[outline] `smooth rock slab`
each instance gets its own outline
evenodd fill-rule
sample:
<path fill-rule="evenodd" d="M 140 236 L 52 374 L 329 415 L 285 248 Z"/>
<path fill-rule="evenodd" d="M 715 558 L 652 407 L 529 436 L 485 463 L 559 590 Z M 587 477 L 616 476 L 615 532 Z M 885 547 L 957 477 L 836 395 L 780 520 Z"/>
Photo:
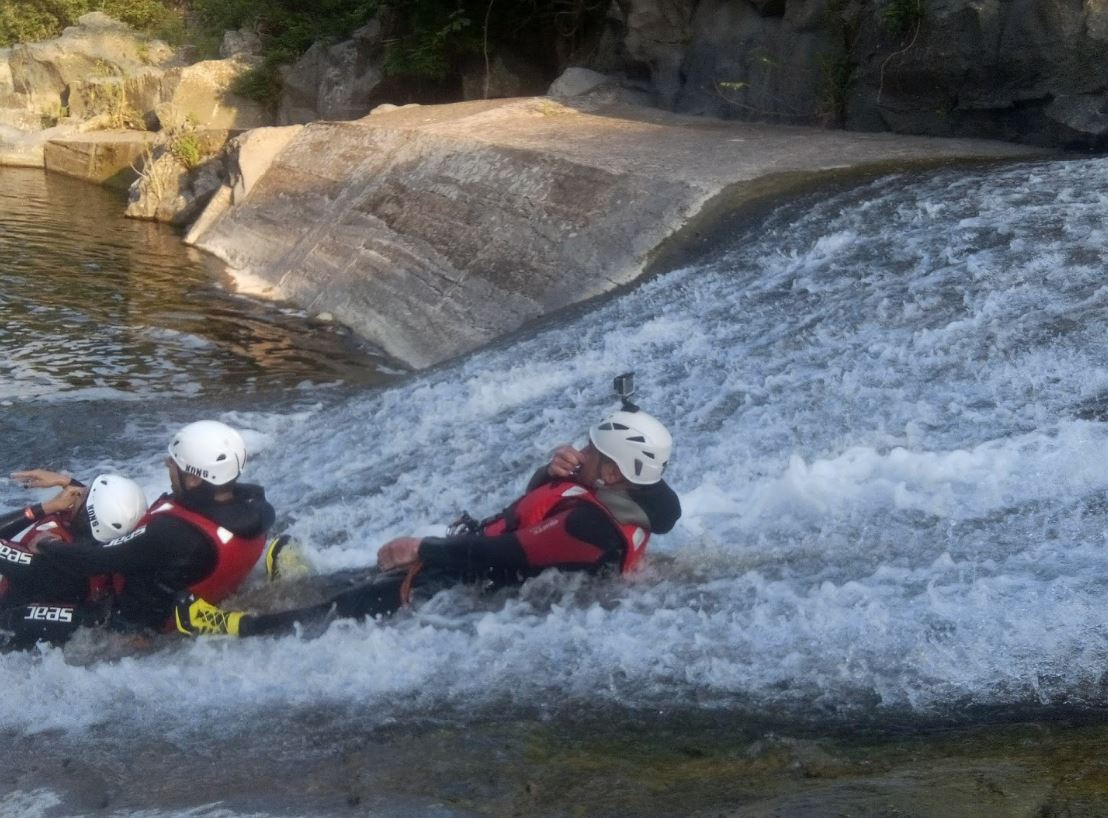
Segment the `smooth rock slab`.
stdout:
<path fill-rule="evenodd" d="M 327 312 L 414 368 L 428 366 L 470 351 L 547 314 L 634 281 L 660 247 L 712 203 L 734 202 L 759 178 L 889 162 L 1026 155 L 1032 149 L 1000 143 L 853 133 L 735 123 L 678 116 L 650 109 L 607 106 L 583 111 L 543 98 L 394 109 L 353 122 L 308 124 L 286 144 L 244 198 L 228 208 L 228 196 L 216 200 L 226 211 L 191 236 L 196 244 L 311 310 Z"/>

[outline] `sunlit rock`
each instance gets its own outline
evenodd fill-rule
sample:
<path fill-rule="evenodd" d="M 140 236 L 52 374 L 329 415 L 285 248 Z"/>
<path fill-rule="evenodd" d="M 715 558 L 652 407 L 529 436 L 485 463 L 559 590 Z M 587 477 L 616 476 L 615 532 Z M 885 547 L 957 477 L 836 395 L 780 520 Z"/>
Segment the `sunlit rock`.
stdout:
<path fill-rule="evenodd" d="M 46 143 L 44 150 L 44 162 L 47 170 L 88 181 L 111 186 L 126 188 L 136 179 L 145 154 L 157 140 L 156 135 L 137 131 L 104 131 L 79 134 L 52 139 Z"/>
<path fill-rule="evenodd" d="M 538 318 L 634 281 L 658 254 L 691 236 L 694 226 L 746 198 L 773 190 L 773 178 L 878 162 L 977 156 L 1014 156 L 1029 149 L 1000 144 L 744 125 L 676 116 L 651 109 L 604 105 L 570 107 L 541 98 L 392 109 L 352 122 L 315 122 L 294 133 L 272 134 L 276 144 L 289 135 L 288 143 L 258 165 L 268 167 L 241 195 L 218 194 L 188 239 L 225 260 L 233 269 L 274 286 L 285 298 L 326 312 L 409 365 L 423 368 L 475 349 Z"/>

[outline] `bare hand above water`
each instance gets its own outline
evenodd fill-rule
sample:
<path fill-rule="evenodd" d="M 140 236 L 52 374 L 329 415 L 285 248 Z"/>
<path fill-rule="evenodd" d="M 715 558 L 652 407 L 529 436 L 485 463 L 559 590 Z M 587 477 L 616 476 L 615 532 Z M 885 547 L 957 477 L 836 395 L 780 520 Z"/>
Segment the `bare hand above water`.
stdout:
<path fill-rule="evenodd" d="M 33 488 L 66 487 L 72 482 L 72 477 L 63 473 L 42 469 L 31 469 L 33 470 L 17 471 L 12 473 L 9 477 L 20 482 L 24 487 Z"/>

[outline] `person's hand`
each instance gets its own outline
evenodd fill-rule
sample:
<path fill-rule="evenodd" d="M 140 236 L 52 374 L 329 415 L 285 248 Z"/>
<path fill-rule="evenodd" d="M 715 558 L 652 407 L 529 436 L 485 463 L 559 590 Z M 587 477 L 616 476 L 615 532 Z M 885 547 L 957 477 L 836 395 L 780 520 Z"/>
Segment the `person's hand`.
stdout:
<path fill-rule="evenodd" d="M 68 475 L 44 469 L 34 469 L 14 472 L 9 477 L 20 482 L 25 488 L 36 488 L 65 487 L 72 483 L 72 478 Z"/>
<path fill-rule="evenodd" d="M 551 460 L 547 467 L 547 473 L 550 477 L 561 478 L 570 478 L 574 476 L 585 461 L 585 457 L 581 452 L 569 445 L 564 445 L 557 448 L 554 452 Z"/>
<path fill-rule="evenodd" d="M 78 508 L 84 500 L 88 490 L 78 486 L 68 486 L 52 498 L 42 503 L 43 513 L 51 514 Z"/>
<path fill-rule="evenodd" d="M 418 551 L 421 539 L 416 537 L 400 537 L 385 543 L 378 551 L 378 568 L 383 571 L 406 566 L 416 562 L 418 558 Z"/>

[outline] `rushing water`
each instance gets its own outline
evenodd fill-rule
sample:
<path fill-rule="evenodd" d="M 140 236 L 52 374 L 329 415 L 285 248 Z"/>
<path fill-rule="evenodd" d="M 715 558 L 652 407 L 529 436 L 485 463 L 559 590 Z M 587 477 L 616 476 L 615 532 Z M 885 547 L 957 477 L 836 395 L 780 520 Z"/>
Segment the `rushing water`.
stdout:
<path fill-rule="evenodd" d="M 1108 160 L 895 175 L 841 193 L 807 196 L 728 236 L 711 256 L 524 341 L 379 389 L 293 391 L 252 403 L 231 400 L 200 370 L 185 378 L 150 362 L 144 334 L 164 332 L 148 307 L 136 306 L 111 379 L 138 379 L 137 394 L 188 394 L 196 415 L 217 415 L 247 430 L 252 478 L 266 484 L 285 524 L 322 571 L 367 564 L 384 538 L 448 519 L 460 509 L 486 514 L 514 496 L 535 464 L 613 406 L 606 386 L 618 371 L 637 370 L 643 406 L 670 424 L 677 442 L 670 478 L 683 497 L 685 516 L 676 532 L 651 544 L 661 559 L 624 587 L 545 575 L 518 593 L 487 601 L 457 590 L 389 623 L 337 623 L 317 638 L 198 641 L 111 663 L 75 664 L 60 650 L 0 657 L 0 729 L 15 735 L 107 729 L 120 736 L 259 735 L 258 721 L 279 712 L 307 736 L 336 723 L 368 729 L 419 718 L 457 726 L 498 715 L 559 714 L 588 710 L 746 715 L 807 724 L 964 717 L 976 708 L 1098 707 L 1108 655 L 1108 466 L 1108 283 Z M 137 421 L 56 453 L 81 474 L 114 463 L 160 489 L 159 454 L 182 409 L 156 404 Z M 94 396 L 121 405 L 136 393 L 76 378 L 45 382 L 36 363 L 5 377 L 3 389 L 77 419 Z M 0 337 L 8 356 L 41 357 L 36 341 L 20 340 L 29 318 L 4 292 Z M 4 506 L 27 497 L 11 485 L 0 488 Z M 18 449 L 2 459 L 23 466 Z"/>

